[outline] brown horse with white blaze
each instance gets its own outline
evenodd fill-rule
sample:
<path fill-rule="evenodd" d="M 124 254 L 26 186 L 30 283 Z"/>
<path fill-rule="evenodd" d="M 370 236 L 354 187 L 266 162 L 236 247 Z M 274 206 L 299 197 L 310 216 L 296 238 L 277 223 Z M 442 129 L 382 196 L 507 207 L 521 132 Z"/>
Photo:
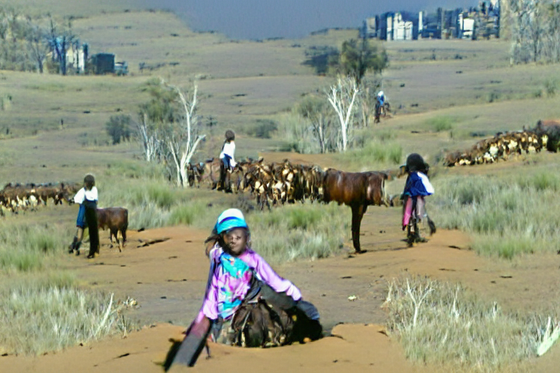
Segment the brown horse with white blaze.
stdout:
<path fill-rule="evenodd" d="M 353 245 L 357 254 L 362 252 L 359 239 L 361 222 L 364 214 L 370 205 L 379 205 L 389 206 L 389 200 L 385 190 L 385 183 L 389 176 L 386 172 L 366 172 L 352 173 L 340 171 L 333 169 L 328 169 L 323 176 L 323 201 L 327 203 L 334 201 L 351 207 L 352 211 L 352 235 Z"/>

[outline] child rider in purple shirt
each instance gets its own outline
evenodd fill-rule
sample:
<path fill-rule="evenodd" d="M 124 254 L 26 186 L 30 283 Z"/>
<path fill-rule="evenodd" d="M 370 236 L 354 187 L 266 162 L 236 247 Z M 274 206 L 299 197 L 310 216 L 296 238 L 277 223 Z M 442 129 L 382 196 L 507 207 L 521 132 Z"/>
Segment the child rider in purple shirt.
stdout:
<path fill-rule="evenodd" d="M 290 281 L 279 276 L 261 256 L 249 247 L 250 235 L 248 227 L 242 212 L 237 209 L 227 209 L 219 217 L 211 235 L 207 240 L 210 244 L 207 251 L 210 261 L 210 271 L 203 303 L 198 315 L 189 328 L 187 334 L 173 363 L 178 363 L 193 366 L 209 335 L 214 342 L 232 344 L 232 322 L 238 309 L 248 302 L 257 302 L 261 299 L 274 308 L 288 311 L 292 310 L 308 318 L 313 326 L 310 339 L 320 338 L 321 330 L 318 311 L 312 304 L 303 300 L 300 290 Z"/>

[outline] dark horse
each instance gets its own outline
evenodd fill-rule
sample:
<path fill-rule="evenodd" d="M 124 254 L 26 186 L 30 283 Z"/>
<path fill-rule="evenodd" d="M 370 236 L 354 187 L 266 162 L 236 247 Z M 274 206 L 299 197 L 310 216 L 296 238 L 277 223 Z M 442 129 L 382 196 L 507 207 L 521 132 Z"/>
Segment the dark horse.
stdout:
<path fill-rule="evenodd" d="M 368 205 L 389 205 L 385 189 L 385 182 L 389 177 L 387 173 L 379 172 L 371 172 L 351 173 L 340 171 L 333 169 L 328 169 L 325 173 L 323 179 L 323 201 L 327 203 L 333 201 L 350 206 L 352 210 L 352 235 L 353 245 L 357 254 L 362 252 L 359 239 L 361 222 Z"/>
<path fill-rule="evenodd" d="M 388 112 L 392 111 L 390 109 L 390 104 L 387 102 L 382 105 L 377 101 L 375 105 L 374 122 L 375 123 L 380 123 L 380 120 L 381 116 L 386 117 Z"/>

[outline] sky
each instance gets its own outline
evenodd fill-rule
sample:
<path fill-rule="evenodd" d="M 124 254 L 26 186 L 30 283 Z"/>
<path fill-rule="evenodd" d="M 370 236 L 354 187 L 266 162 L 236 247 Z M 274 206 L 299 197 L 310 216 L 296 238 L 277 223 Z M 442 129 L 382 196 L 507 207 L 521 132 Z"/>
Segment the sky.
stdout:
<path fill-rule="evenodd" d="M 185 20 L 191 29 L 198 31 L 214 31 L 222 33 L 233 39 L 254 39 L 281 38 L 294 39 L 304 37 L 315 31 L 327 28 L 360 28 L 365 18 L 389 11 L 399 11 L 403 10 L 416 12 L 422 10 L 433 12 L 440 6 L 447 9 L 476 6 L 478 0 L 343 0 L 143 0 L 147 7 L 172 10 Z"/>

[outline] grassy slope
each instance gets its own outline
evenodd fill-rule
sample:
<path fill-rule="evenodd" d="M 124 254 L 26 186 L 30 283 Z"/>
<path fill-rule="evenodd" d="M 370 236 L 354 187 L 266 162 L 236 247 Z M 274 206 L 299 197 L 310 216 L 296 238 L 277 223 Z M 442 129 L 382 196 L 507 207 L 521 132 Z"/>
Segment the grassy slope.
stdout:
<path fill-rule="evenodd" d="M 209 137 L 200 150 L 199 159 L 216 156 L 225 127 L 239 130 L 258 119 L 273 118 L 296 103 L 302 93 L 321 90 L 331 82 L 330 78 L 316 76 L 303 64 L 305 47 L 327 45 L 340 45 L 342 41 L 356 35 L 355 30 L 332 31 L 298 40 L 279 40 L 260 42 L 230 41 L 220 34 L 191 32 L 175 15 L 163 12 L 100 13 L 89 9 L 90 17 L 74 19 L 73 27 L 80 39 L 89 43 L 91 52 L 110 52 L 129 62 L 131 74 L 127 77 L 42 75 L 0 71 L 0 90 L 12 96 L 12 105 L 0 115 L 0 166 L 0 185 L 10 182 L 53 182 L 63 180 L 76 180 L 85 172 L 99 172 L 117 160 L 133 163 L 139 149 L 133 144 L 110 146 L 95 146 L 108 141 L 103 126 L 112 115 L 123 114 L 135 115 L 138 103 L 148 99 L 139 87 L 151 77 L 160 77 L 187 89 L 195 76 L 200 79 L 200 112 L 205 122 L 211 116 L 219 125 L 205 130 Z M 375 128 L 393 134 L 394 139 L 403 149 L 403 157 L 410 152 L 420 152 L 432 163 L 443 150 L 468 148 L 476 141 L 468 133 L 481 132 L 490 135 L 497 131 L 514 130 L 533 125 L 539 118 L 560 116 L 559 97 L 534 98 L 536 92 L 543 92 L 545 80 L 555 81 L 557 74 L 552 66 L 509 66 L 507 43 L 500 41 L 424 41 L 386 44 L 392 64 L 384 75 L 384 89 L 397 115 Z M 256 156 L 261 152 L 278 148 L 282 139 L 260 140 L 241 135 L 238 140 L 239 156 Z M 363 167 L 329 158 L 329 166 L 359 170 Z M 433 123 L 443 119 L 452 129 L 435 133 Z M 137 69 L 140 62 L 161 67 L 152 71 Z M 445 172 L 463 174 L 471 171 L 458 169 Z M 60 119 L 64 119 L 64 129 L 60 129 Z M 369 168 L 386 166 L 371 164 Z M 497 99 L 488 102 L 491 94 Z"/>

